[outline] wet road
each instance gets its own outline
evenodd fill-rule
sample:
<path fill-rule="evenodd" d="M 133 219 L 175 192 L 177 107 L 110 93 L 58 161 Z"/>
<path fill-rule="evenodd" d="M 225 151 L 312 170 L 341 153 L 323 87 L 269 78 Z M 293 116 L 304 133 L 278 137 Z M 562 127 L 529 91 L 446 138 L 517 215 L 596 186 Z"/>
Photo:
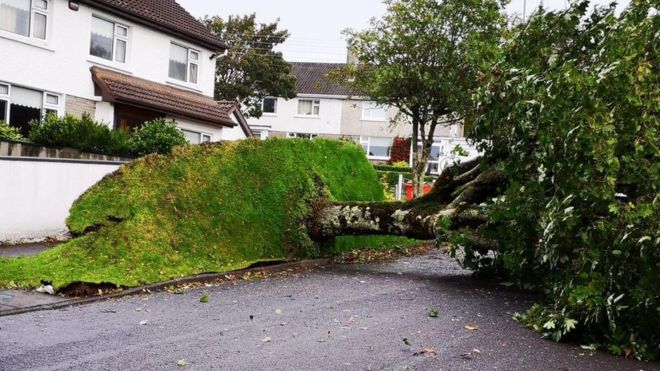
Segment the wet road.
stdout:
<path fill-rule="evenodd" d="M 368 265 L 332 265 L 297 275 L 187 290 L 182 296 L 164 292 L 47 312 L 39 312 L 0 318 L 0 370 L 182 370 L 377 370 L 659 370 L 658 363 L 644 363 L 586 351 L 575 345 L 559 344 L 541 339 L 512 319 L 512 313 L 528 308 L 534 299 L 529 295 L 474 280 L 450 259 L 438 252 L 429 255 L 405 258 L 393 263 Z M 431 307 L 438 310 L 436 319 L 427 315 Z M 200 296 L 207 294 L 209 303 L 200 303 Z"/>

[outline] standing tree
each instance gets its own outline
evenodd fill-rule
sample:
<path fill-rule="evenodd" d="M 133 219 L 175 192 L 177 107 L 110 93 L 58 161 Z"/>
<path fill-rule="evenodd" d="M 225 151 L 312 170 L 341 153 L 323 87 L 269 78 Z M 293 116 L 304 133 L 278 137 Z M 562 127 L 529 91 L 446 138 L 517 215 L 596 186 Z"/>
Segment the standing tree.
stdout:
<path fill-rule="evenodd" d="M 281 97 L 289 99 L 296 97 L 295 78 L 291 73 L 291 65 L 284 60 L 281 53 L 274 50 L 276 46 L 285 42 L 290 34 L 285 30 L 278 30 L 278 22 L 257 24 L 255 14 L 244 16 L 231 16 L 226 20 L 217 16 L 201 20 L 206 27 L 228 44 L 228 51 L 217 59 L 215 95 L 216 99 L 237 101 L 245 107 L 245 114 L 249 117 L 260 117 L 262 113 L 261 103 L 264 97 L 271 96 Z"/>
<path fill-rule="evenodd" d="M 358 64 L 349 64 L 338 74 L 339 78 L 373 101 L 398 108 L 412 125 L 413 181 L 416 195 L 421 195 L 421 188 L 437 125 L 452 125 L 463 120 L 466 109 L 471 106 L 471 94 L 500 53 L 498 47 L 506 21 L 502 13 L 505 0 L 385 0 L 388 7 L 386 15 L 381 19 L 372 21 L 370 29 L 360 32 L 346 31 L 350 50 L 357 59 Z"/>

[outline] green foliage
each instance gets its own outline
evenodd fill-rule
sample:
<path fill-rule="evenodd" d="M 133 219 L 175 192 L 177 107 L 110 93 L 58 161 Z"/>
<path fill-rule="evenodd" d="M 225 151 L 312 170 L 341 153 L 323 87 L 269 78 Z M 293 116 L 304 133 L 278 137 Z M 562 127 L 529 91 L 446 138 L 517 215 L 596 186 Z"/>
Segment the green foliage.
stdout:
<path fill-rule="evenodd" d="M 177 127 L 175 122 L 171 120 L 161 119 L 157 119 L 146 123 L 132 133 L 129 143 L 132 153 L 136 156 L 142 156 L 153 153 L 162 154 L 169 154 L 175 146 L 182 145 L 186 143 L 184 135 Z"/>
<path fill-rule="evenodd" d="M 318 139 L 313 141 L 289 139 L 271 139 L 266 141 L 253 140 L 200 146 L 190 145 L 176 147 L 170 156 L 150 155 L 131 162 L 87 191 L 72 207 L 67 223 L 72 233 L 80 237 L 34 257 L 17 259 L 0 259 L 0 287 L 6 287 L 12 281 L 24 287 L 38 286 L 41 279 L 51 281 L 58 289 L 76 281 L 95 283 L 106 282 L 128 286 L 164 281 L 171 278 L 207 272 L 219 272 L 244 268 L 256 262 L 311 256 L 319 251 L 307 235 L 304 221 L 310 211 L 310 204 L 323 192 L 333 201 L 383 201 L 383 191 L 373 168 L 366 158 L 361 147 L 354 144 Z M 317 187 L 318 180 L 325 186 L 322 190 Z"/>
<path fill-rule="evenodd" d="M 613 351 L 648 359 L 658 358 L 660 339 L 660 236 L 660 174 L 659 129 L 660 88 L 658 67 L 660 20 L 650 1 L 633 1 L 629 9 L 617 18 L 612 8 L 602 9 L 586 18 L 587 2 L 575 4 L 567 11 L 549 12 L 541 10 L 525 24 L 517 28 L 505 46 L 505 55 L 494 69 L 488 85 L 476 95 L 481 113 L 472 134 L 492 158 L 505 159 L 499 164 L 510 180 L 510 185 L 503 196 L 491 201 L 486 210 L 493 222 L 481 232 L 497 242 L 497 250 L 492 258 L 473 248 L 459 236 L 453 236 L 454 242 L 466 246 L 466 265 L 478 270 L 501 274 L 512 282 L 544 293 L 547 301 L 520 318 L 528 325 L 556 340 L 571 336 L 586 344 L 598 343 Z"/>
<path fill-rule="evenodd" d="M 409 167 L 398 166 L 390 165 L 382 165 L 378 164 L 380 165 L 374 165 L 374 168 L 378 171 L 401 172 L 404 173 L 409 173 L 413 170 Z"/>
<path fill-rule="evenodd" d="M 407 161 L 401 161 L 392 163 L 393 168 L 401 168 L 405 169 L 410 167 L 407 166 L 409 166 Z"/>
<path fill-rule="evenodd" d="M 336 237 L 332 245 L 325 252 L 330 255 L 334 255 L 347 252 L 366 249 L 375 250 L 400 249 L 420 245 L 420 241 L 399 236 L 376 235 L 372 236 L 340 236 Z"/>
<path fill-rule="evenodd" d="M 437 125 L 449 125 L 454 123 L 472 108 L 471 94 L 481 83 L 485 73 L 500 55 L 499 45 L 506 22 L 503 9 L 506 2 L 502 0 L 386 0 L 387 11 L 382 19 L 374 19 L 369 30 L 359 32 L 347 30 L 349 48 L 358 60 L 359 64 L 349 64 L 334 77 L 358 91 L 363 95 L 380 104 L 397 107 L 412 125 L 413 175 L 417 190 L 426 169 Z"/>
<path fill-rule="evenodd" d="M 19 141 L 25 141 L 26 139 L 21 134 L 19 129 L 14 127 L 9 126 L 6 122 L 0 120 L 0 140 Z"/>
<path fill-rule="evenodd" d="M 29 136 L 30 141 L 38 145 L 58 147 L 67 147 L 77 149 L 81 151 L 103 154 L 122 155 L 129 155 L 130 153 L 127 145 L 125 141 L 126 138 L 124 134 L 111 130 L 107 125 L 95 122 L 88 113 L 84 113 L 81 118 L 67 114 L 63 117 L 58 117 L 54 114 L 49 114 L 40 121 L 32 121 Z"/>
<path fill-rule="evenodd" d="M 296 97 L 295 78 L 291 73 L 291 65 L 283 59 L 282 53 L 274 50 L 279 45 L 285 42 L 289 35 L 286 30 L 278 30 L 278 22 L 266 24 L 257 24 L 255 14 L 244 16 L 230 16 L 226 21 L 219 17 L 206 18 L 202 20 L 208 29 L 226 42 L 229 47 L 226 54 L 221 56 L 217 59 L 215 97 L 219 99 L 237 101 L 245 108 L 244 114 L 248 117 L 261 117 L 262 113 L 261 103 L 264 98 L 270 96 L 275 97 L 292 98 Z"/>

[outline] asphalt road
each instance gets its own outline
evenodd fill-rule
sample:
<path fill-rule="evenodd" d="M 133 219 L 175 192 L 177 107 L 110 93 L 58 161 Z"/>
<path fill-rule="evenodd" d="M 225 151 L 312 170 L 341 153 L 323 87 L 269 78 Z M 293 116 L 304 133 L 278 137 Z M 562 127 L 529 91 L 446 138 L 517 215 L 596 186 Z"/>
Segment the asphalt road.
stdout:
<path fill-rule="evenodd" d="M 407 258 L 383 265 L 334 265 L 298 275 L 188 290 L 185 294 L 158 293 L 47 312 L 39 312 L 0 318 L 0 370 L 182 370 L 263 370 L 404 370 L 660 370 L 658 363 L 644 363 L 587 351 L 575 345 L 559 344 L 541 339 L 512 319 L 512 313 L 528 308 L 533 298 L 525 294 L 475 281 L 448 258 L 437 252 L 426 256 Z M 426 314 L 430 308 L 438 309 L 438 318 L 432 318 Z M 200 303 L 200 296 L 208 294 L 209 303 Z"/>

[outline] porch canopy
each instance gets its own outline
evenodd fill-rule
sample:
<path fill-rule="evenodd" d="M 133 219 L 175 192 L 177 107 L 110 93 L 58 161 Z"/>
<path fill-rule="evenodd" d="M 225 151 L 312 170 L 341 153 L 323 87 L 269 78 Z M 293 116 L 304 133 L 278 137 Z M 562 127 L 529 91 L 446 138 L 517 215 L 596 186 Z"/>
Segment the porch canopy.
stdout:
<path fill-rule="evenodd" d="M 216 101 L 211 97 L 189 91 L 131 76 L 118 72 L 94 66 L 91 70 L 92 78 L 97 89 L 96 95 L 100 95 L 104 101 L 111 102 L 123 106 L 127 106 L 171 116 L 194 120 L 213 125 L 225 127 L 233 127 L 238 125 L 231 117 L 237 110 L 236 102 Z"/>

